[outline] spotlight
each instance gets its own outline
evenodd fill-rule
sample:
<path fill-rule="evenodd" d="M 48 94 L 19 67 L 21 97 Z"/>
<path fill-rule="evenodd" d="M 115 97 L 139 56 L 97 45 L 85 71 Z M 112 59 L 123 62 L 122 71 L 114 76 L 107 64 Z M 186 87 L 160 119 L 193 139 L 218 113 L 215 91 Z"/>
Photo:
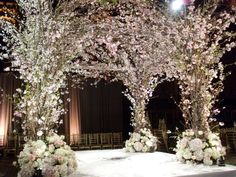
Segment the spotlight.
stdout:
<path fill-rule="evenodd" d="M 180 10 L 184 4 L 184 0 L 176 0 L 172 1 L 171 5 L 171 9 L 175 11 Z"/>

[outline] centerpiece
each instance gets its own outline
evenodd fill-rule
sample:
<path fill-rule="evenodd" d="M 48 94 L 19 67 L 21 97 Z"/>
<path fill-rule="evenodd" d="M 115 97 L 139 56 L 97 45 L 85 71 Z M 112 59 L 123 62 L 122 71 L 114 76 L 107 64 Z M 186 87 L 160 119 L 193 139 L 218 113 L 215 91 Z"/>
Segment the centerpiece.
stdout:
<path fill-rule="evenodd" d="M 14 164 L 19 166 L 20 170 L 17 177 L 62 177 L 67 176 L 73 173 L 77 169 L 77 164 L 74 152 L 71 149 L 64 141 L 64 136 L 60 136 L 52 132 L 49 136 L 47 136 L 45 141 L 41 140 L 33 141 L 28 141 L 25 145 L 23 151 L 21 151 L 18 157 L 18 162 L 14 162 Z"/>
<path fill-rule="evenodd" d="M 151 129 L 144 128 L 142 130 L 141 128 L 138 132 L 134 132 L 130 134 L 130 139 L 126 141 L 125 146 L 126 151 L 129 152 L 152 152 L 156 150 L 157 148 L 157 144 L 158 142 L 157 137 L 153 136 L 150 130 Z"/>
<path fill-rule="evenodd" d="M 225 156 L 226 154 L 225 148 L 222 146 L 221 141 L 218 135 L 218 134 L 211 132 L 206 132 L 200 131 L 194 132 L 193 130 L 189 129 L 185 131 L 178 137 L 177 145 L 175 149 L 177 158 L 180 161 L 189 164 L 197 164 L 202 163 L 206 165 L 210 165 L 217 164 L 219 160 Z"/>

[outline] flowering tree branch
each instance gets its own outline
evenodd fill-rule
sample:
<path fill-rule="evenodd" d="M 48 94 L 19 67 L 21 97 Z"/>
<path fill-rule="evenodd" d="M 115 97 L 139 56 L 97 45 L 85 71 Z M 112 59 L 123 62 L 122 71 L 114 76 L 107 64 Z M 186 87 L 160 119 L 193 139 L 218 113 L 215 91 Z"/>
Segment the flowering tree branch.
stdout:
<path fill-rule="evenodd" d="M 154 7 L 151 3 L 141 0 L 126 0 L 115 3 L 109 3 L 105 5 L 90 1 L 85 3 L 80 3 L 80 9 L 86 9 L 87 14 L 80 14 L 80 31 L 82 31 L 82 36 L 80 37 L 81 45 L 80 57 L 79 57 L 74 66 L 74 72 L 79 72 L 81 68 L 88 67 L 98 68 L 89 72 L 88 76 L 92 77 L 103 76 L 108 73 L 117 79 L 122 81 L 127 88 L 125 94 L 131 102 L 133 110 L 133 125 L 136 131 L 148 126 L 147 118 L 145 115 L 145 108 L 149 98 L 157 85 L 165 79 L 173 77 L 176 73 L 175 67 L 173 62 L 167 54 L 168 47 L 164 50 L 160 50 L 160 47 L 165 39 L 159 30 L 159 15 L 161 15 Z"/>
<path fill-rule="evenodd" d="M 164 32 L 163 33 L 167 40 L 165 45 L 171 46 L 172 50 L 168 52 L 168 55 L 172 57 L 176 62 L 176 66 L 180 72 L 179 82 L 179 86 L 181 90 L 181 100 L 180 105 L 188 128 L 193 128 L 195 131 L 200 130 L 209 130 L 208 120 L 215 114 L 219 112 L 218 110 L 214 110 L 214 105 L 220 92 L 223 90 L 223 81 L 225 77 L 224 67 L 220 60 L 225 52 L 229 51 L 236 46 L 235 42 L 235 31 L 231 31 L 229 27 L 231 23 L 235 24 L 235 11 L 229 10 L 219 9 L 219 1 L 205 1 L 204 5 L 195 6 L 192 4 L 188 6 L 184 15 L 175 16 L 166 14 L 161 20 L 163 25 L 158 29 Z"/>
<path fill-rule="evenodd" d="M 71 60 L 77 55 L 78 47 L 76 44 L 77 35 L 76 31 L 78 23 L 76 23 L 76 18 L 73 13 L 76 1 L 62 1 L 54 8 L 51 6 L 52 1 L 40 0 L 33 1 L 25 0 L 18 0 L 17 2 L 22 12 L 24 18 L 18 19 L 19 28 L 5 21 L 1 21 L 1 25 L 7 35 L 3 36 L 8 46 L 11 46 L 8 51 L 8 58 L 12 59 L 12 67 L 20 73 L 20 77 L 25 83 L 25 91 L 17 90 L 21 98 L 17 104 L 14 115 L 22 120 L 22 127 L 26 136 L 30 139 L 34 139 L 45 133 L 45 137 L 49 131 L 55 129 L 60 122 L 59 118 L 64 112 L 61 96 L 61 89 L 66 87 L 65 81 L 66 77 L 65 73 L 69 72 L 69 65 Z"/>

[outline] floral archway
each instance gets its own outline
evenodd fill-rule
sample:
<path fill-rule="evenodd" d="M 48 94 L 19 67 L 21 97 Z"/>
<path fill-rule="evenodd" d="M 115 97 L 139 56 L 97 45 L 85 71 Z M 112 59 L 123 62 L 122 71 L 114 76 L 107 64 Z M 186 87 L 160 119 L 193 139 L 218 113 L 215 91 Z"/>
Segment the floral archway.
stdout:
<path fill-rule="evenodd" d="M 45 177 L 50 174 L 66 176 L 72 173 L 76 168 L 76 163 L 74 155 L 70 148 L 56 132 L 57 126 L 61 123 L 60 117 L 65 111 L 62 104 L 61 95 L 65 94 L 60 90 L 66 87 L 66 77 L 68 73 L 75 74 L 77 82 L 82 78 L 108 78 L 112 80 L 121 80 L 128 89 L 125 94 L 132 104 L 133 114 L 133 124 L 135 131 L 127 142 L 126 147 L 128 151 L 141 151 L 146 152 L 155 151 L 157 139 L 152 135 L 145 112 L 145 107 L 155 87 L 164 80 L 177 77 L 182 91 L 182 97 L 181 106 L 186 122 L 192 130 L 184 132 L 177 146 L 177 155 L 184 161 L 205 162 L 212 165 L 212 159 L 217 160 L 223 154 L 221 145 L 218 136 L 209 132 L 208 120 L 213 107 L 216 96 L 222 89 L 224 76 L 223 67 L 219 60 L 225 51 L 235 47 L 235 42 L 230 41 L 235 37 L 234 32 L 227 30 L 230 24 L 235 23 L 234 12 L 230 13 L 224 11 L 219 15 L 215 13 L 216 3 L 213 9 L 203 9 L 199 6 L 193 4 L 188 7 L 185 15 L 174 16 L 169 14 L 169 8 L 160 10 L 156 2 L 140 0 L 108 1 L 60 1 L 55 5 L 54 1 L 40 0 L 33 1 L 25 0 L 17 0 L 19 7 L 23 10 L 21 19 L 16 16 L 18 27 L 6 21 L 1 21 L 1 25 L 5 31 L 3 38 L 9 48 L 3 57 L 13 58 L 12 67 L 20 73 L 20 77 L 24 82 L 24 90 L 17 89 L 19 94 L 15 96 L 17 104 L 15 114 L 16 118 L 22 119 L 25 138 L 27 142 L 24 149 L 21 153 L 18 161 L 21 168 L 19 176 L 32 176 L 38 169 Z M 202 155 L 206 148 L 205 143 L 208 143 L 207 160 Z M 215 157 L 209 151 L 218 153 Z M 196 143 L 199 147 L 191 147 Z M 219 44 L 223 40 L 225 45 Z M 191 159 L 193 155 L 196 159 Z"/>

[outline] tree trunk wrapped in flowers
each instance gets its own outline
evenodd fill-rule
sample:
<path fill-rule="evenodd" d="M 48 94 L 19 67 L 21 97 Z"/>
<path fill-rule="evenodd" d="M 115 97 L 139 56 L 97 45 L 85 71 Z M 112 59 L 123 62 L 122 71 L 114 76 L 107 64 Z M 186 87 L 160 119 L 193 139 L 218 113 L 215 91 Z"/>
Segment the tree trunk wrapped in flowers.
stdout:
<path fill-rule="evenodd" d="M 30 139 L 36 139 L 35 135 L 52 130 L 60 122 L 59 118 L 64 112 L 62 104 L 60 89 L 66 87 L 65 81 L 66 77 L 65 73 L 69 71 L 70 61 L 74 58 L 77 53 L 78 46 L 76 46 L 76 35 L 75 31 L 76 27 L 75 19 L 72 12 L 72 7 L 73 2 L 60 4 L 56 8 L 52 8 L 51 1 L 39 0 L 33 2 L 29 1 L 19 1 L 17 2 L 22 10 L 23 18 L 18 20 L 19 28 L 6 22 L 2 21 L 3 28 L 9 35 L 5 37 L 5 39 L 11 47 L 9 54 L 9 58 L 12 59 L 12 68 L 19 72 L 20 74 L 19 78 L 24 81 L 24 90 L 17 89 L 20 99 L 16 106 L 15 116 L 21 118 L 25 135 Z M 73 44 L 69 41 L 75 41 Z"/>
<path fill-rule="evenodd" d="M 161 19 L 163 26 L 159 26 L 166 38 L 168 38 L 166 45 L 172 46 L 172 51 L 167 51 L 176 63 L 177 68 L 180 73 L 179 81 L 179 85 L 181 92 L 181 100 L 180 105 L 187 128 L 194 132 L 195 138 L 199 137 L 198 132 L 203 131 L 205 135 L 210 134 L 209 120 L 211 120 L 215 114 L 219 113 L 219 110 L 214 108 L 218 95 L 223 89 L 223 81 L 225 77 L 224 67 L 220 60 L 225 52 L 236 46 L 235 42 L 235 31 L 233 31 L 229 28 L 230 24 L 235 24 L 235 11 L 226 7 L 221 4 L 221 1 L 213 1 L 209 0 L 204 2 L 201 4 L 193 3 L 186 7 L 186 11 L 176 16 L 172 15 L 166 15 Z M 218 148 L 219 152 L 222 148 Z M 212 145 L 212 148 L 217 146 Z"/>
<path fill-rule="evenodd" d="M 158 29 L 159 23 L 159 14 L 151 3 L 143 0 L 125 0 L 109 4 L 103 5 L 96 3 L 81 3 L 80 10 L 88 13 L 79 14 L 81 26 L 79 31 L 83 31 L 80 39 L 81 41 L 81 49 L 79 58 L 74 67 L 74 72 L 80 73 L 80 68 L 87 69 L 88 71 L 88 77 L 95 77 L 99 76 L 104 78 L 108 75 L 114 79 L 122 81 L 127 88 L 125 94 L 132 104 L 133 115 L 132 116 L 132 123 L 135 133 L 139 133 L 148 127 L 150 133 L 148 117 L 145 114 L 146 105 L 153 91 L 158 84 L 164 80 L 172 77 L 175 73 L 175 66 L 168 56 L 165 51 L 159 49 L 159 45 L 165 39 Z M 152 147 L 156 146 L 156 138 L 150 135 L 152 140 Z M 155 149 L 150 147 L 148 151 Z"/>
<path fill-rule="evenodd" d="M 76 44 L 77 35 L 76 31 L 77 27 L 76 18 L 73 13 L 75 6 L 75 1 L 61 1 L 55 6 L 54 1 L 42 0 L 37 0 L 33 1 L 27 0 L 17 0 L 20 9 L 23 17 L 17 20 L 18 28 L 6 21 L 1 21 L 1 26 L 5 31 L 7 35 L 3 36 L 5 42 L 10 47 L 8 53 L 8 58 L 12 60 L 12 68 L 19 72 L 20 76 L 19 78 L 24 81 L 24 90 L 17 89 L 18 93 L 16 97 L 17 102 L 14 114 L 15 120 L 21 122 L 26 142 L 24 150 L 19 157 L 25 152 L 27 152 L 27 148 L 33 144 L 37 143 L 40 139 L 45 140 L 49 138 L 48 136 L 54 133 L 61 122 L 60 117 L 65 111 L 61 99 L 62 94 L 61 89 L 66 87 L 65 81 L 66 77 L 65 73 L 69 72 L 70 61 L 76 56 L 78 47 Z M 61 139 L 63 152 L 70 154 L 71 166 L 66 158 L 61 167 L 62 171 L 55 171 L 50 176 L 64 176 L 69 174 L 76 170 L 76 163 L 74 155 L 69 146 L 66 146 L 64 141 Z M 42 166 L 37 169 L 32 159 L 23 164 L 20 159 L 18 160 L 21 170 L 18 176 L 30 177 L 39 169 L 43 171 Z M 37 155 L 41 147 L 38 149 L 33 149 L 33 155 Z M 30 166 L 31 171 L 26 172 Z M 58 164 L 52 162 L 52 166 Z M 49 175 L 43 175 L 48 177 Z"/>
<path fill-rule="evenodd" d="M 230 50 L 236 46 L 235 41 L 235 31 L 231 31 L 229 27 L 231 23 L 235 23 L 235 12 L 225 8 L 219 1 L 206 1 L 203 5 L 195 6 L 192 4 L 187 7 L 185 15 L 181 15 L 175 18 L 171 17 L 165 19 L 168 27 L 163 26 L 163 31 L 165 30 L 166 37 L 168 38 L 169 45 L 173 47 L 175 51 L 171 52 L 172 57 L 176 62 L 176 66 L 180 72 L 179 82 L 179 86 L 181 90 L 181 97 L 182 95 L 180 106 L 183 112 L 183 117 L 185 118 L 187 126 L 197 131 L 200 130 L 209 131 L 208 119 L 213 117 L 212 116 L 220 111 L 214 109 L 214 105 L 220 92 L 223 90 L 223 81 L 225 77 L 224 71 L 224 67 L 220 60 L 225 52 Z"/>

